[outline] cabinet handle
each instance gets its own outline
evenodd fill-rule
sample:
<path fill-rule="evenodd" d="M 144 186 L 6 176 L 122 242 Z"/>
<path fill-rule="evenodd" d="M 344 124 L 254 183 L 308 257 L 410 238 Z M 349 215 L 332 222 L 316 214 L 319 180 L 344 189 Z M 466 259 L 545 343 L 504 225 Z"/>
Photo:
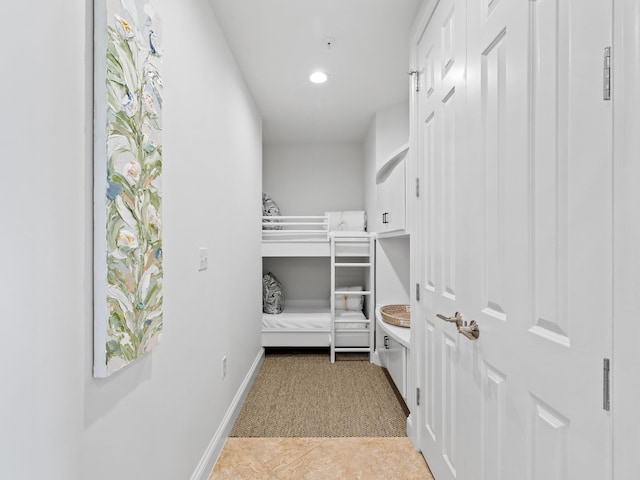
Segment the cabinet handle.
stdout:
<path fill-rule="evenodd" d="M 389 338 L 386 334 L 384 337 L 384 345 L 385 349 L 389 349 Z"/>

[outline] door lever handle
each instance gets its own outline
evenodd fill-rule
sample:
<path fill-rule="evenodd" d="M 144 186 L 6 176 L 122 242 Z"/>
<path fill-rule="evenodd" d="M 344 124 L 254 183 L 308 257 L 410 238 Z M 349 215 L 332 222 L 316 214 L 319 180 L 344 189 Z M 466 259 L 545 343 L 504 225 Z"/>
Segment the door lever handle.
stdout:
<path fill-rule="evenodd" d="M 457 311 L 453 317 L 447 317 L 441 314 L 437 314 L 436 316 L 446 322 L 455 323 L 459 333 L 463 335 L 471 340 L 478 340 L 480 333 L 479 326 L 475 320 L 468 322 L 464 320 L 462 314 Z"/>
<path fill-rule="evenodd" d="M 454 323 L 459 326 L 460 325 L 462 325 L 464 321 L 461 313 L 457 311 L 453 317 L 446 317 L 445 315 L 439 314 L 435 315 L 439 318 L 447 322 Z"/>

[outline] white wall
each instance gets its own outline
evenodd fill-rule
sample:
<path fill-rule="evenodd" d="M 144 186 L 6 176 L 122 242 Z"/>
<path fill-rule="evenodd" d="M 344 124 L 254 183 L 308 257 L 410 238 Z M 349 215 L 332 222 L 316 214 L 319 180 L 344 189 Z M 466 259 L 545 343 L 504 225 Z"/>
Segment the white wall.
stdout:
<path fill-rule="evenodd" d="M 8 3 L 4 11 L 8 18 L 26 20 L 6 23 L 0 34 L 5 49 L 0 118 L 3 171 L 0 180 L 2 271 L 1 290 L 3 347 L 0 351 L 0 374 L 3 381 L 0 414 L 0 478 L 68 480 L 137 479 L 172 480 L 190 478 L 216 433 L 240 385 L 260 350 L 260 252 L 261 128 L 259 115 L 244 85 L 207 0 L 155 0 L 154 5 L 164 20 L 164 187 L 165 319 L 164 341 L 154 352 L 106 380 L 92 379 L 92 18 L 91 1 Z M 197 247 L 210 247 L 209 271 L 197 272 Z M 228 378 L 221 380 L 221 357 L 228 354 Z"/>
<path fill-rule="evenodd" d="M 376 251 L 376 303 L 381 305 L 394 304 L 409 304 L 411 291 L 410 286 L 410 240 L 408 236 L 400 237 L 382 238 L 378 239 Z"/>
<path fill-rule="evenodd" d="M 280 208 L 283 215 L 323 215 L 325 211 L 364 210 L 362 170 L 363 166 L 363 157 L 361 145 L 353 144 L 265 144 L 264 149 L 263 174 L 263 191 L 271 196 Z"/>
<path fill-rule="evenodd" d="M 401 147 L 409 142 L 409 101 L 392 105 L 386 108 L 376 112 L 376 123 L 375 125 L 377 133 L 376 138 L 376 165 L 378 167 L 393 153 Z"/>
<path fill-rule="evenodd" d="M 3 6 L 3 14 L 15 20 L 0 28 L 0 41 L 4 45 L 0 105 L 1 174 L 0 179 L 0 248 L 2 252 L 0 291 L 2 346 L 0 350 L 0 479 L 52 478 L 57 480 L 79 478 L 79 447 L 83 428 L 84 352 L 84 333 L 92 324 L 87 303 L 91 293 L 91 279 L 87 276 L 86 253 L 91 237 L 86 222 L 86 203 L 91 201 L 85 181 L 85 160 L 92 150 L 86 145 L 91 134 L 85 103 L 88 85 L 85 53 L 87 17 L 85 2 L 79 0 L 59 3 L 41 0 L 34 2 L 10 2 Z"/>

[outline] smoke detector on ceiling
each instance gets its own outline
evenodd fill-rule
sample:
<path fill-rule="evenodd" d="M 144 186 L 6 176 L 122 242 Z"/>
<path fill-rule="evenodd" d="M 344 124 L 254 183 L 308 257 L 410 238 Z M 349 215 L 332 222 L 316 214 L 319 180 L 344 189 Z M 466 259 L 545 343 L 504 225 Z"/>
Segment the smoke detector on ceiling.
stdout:
<path fill-rule="evenodd" d="M 325 37 L 323 41 L 327 48 L 328 49 L 330 50 L 335 43 L 335 38 L 333 37 Z"/>

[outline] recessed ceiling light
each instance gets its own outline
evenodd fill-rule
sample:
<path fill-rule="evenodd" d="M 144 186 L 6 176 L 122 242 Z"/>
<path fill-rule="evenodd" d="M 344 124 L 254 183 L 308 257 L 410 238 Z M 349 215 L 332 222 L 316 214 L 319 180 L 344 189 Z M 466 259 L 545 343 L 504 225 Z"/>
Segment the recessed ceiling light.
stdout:
<path fill-rule="evenodd" d="M 309 78 L 312 83 L 320 84 L 325 83 L 328 79 L 329 77 L 327 73 L 321 71 L 317 71 L 313 73 L 312 73 Z"/>

